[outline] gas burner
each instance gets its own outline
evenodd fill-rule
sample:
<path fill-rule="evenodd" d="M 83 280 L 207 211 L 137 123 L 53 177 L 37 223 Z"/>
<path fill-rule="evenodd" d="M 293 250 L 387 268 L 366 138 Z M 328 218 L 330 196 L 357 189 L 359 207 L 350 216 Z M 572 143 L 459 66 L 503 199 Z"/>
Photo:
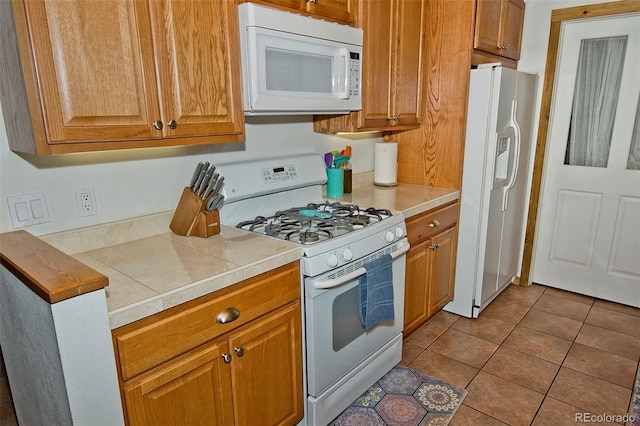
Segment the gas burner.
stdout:
<path fill-rule="evenodd" d="M 390 211 L 371 208 L 363 209 L 354 204 L 346 204 L 338 202 L 326 202 L 322 203 L 310 203 L 305 206 L 278 211 L 272 217 L 258 216 L 254 219 L 242 222 L 235 226 L 239 228 L 248 230 L 303 244 L 311 244 L 329 239 L 364 228 L 392 216 Z"/>
<path fill-rule="evenodd" d="M 307 230 L 297 230 L 299 231 L 294 231 L 287 234 L 284 239 L 289 241 L 296 242 L 303 244 L 310 244 L 320 242 L 318 241 L 329 239 L 333 237 L 332 233 L 326 230 L 311 231 Z"/>

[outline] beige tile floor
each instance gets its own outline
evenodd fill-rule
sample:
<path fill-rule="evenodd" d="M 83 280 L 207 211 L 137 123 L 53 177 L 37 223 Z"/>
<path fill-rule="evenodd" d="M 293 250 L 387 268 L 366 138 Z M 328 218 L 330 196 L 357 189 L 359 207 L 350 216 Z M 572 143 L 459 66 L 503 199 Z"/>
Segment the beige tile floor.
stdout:
<path fill-rule="evenodd" d="M 576 414 L 586 420 L 588 415 L 623 415 L 628 412 L 640 355 L 640 309 L 633 308 L 538 285 L 523 287 L 511 285 L 474 320 L 442 311 L 405 341 L 402 364 L 466 389 L 469 394 L 449 425 L 576 425 Z"/>

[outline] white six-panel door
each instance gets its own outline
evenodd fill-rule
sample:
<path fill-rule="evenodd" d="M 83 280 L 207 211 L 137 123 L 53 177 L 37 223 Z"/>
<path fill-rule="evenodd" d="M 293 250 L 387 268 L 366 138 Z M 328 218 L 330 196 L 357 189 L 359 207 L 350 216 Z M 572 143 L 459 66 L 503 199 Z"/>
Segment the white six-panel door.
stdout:
<path fill-rule="evenodd" d="M 533 282 L 634 306 L 640 307 L 640 145 L 638 132 L 640 93 L 640 14 L 565 22 L 562 28 L 549 127 L 533 262 Z M 610 134 L 609 146 L 605 148 L 604 163 L 599 165 L 584 164 L 567 154 L 567 146 L 570 132 L 574 132 L 574 143 L 581 144 L 585 138 L 575 138 L 578 119 L 572 117 L 572 110 L 582 108 L 588 102 L 581 97 L 575 106 L 576 79 L 582 40 L 587 39 L 621 37 L 627 35 L 619 82 L 620 90 L 613 108 L 613 126 L 610 132 L 605 131 L 609 119 L 599 110 L 590 110 L 588 122 L 595 130 Z M 598 68 L 592 72 L 615 74 L 615 70 Z M 614 59 L 602 61 L 604 68 L 616 65 Z M 601 96 L 615 98 L 614 91 L 609 88 Z M 589 99 L 594 105 L 600 99 Z"/>

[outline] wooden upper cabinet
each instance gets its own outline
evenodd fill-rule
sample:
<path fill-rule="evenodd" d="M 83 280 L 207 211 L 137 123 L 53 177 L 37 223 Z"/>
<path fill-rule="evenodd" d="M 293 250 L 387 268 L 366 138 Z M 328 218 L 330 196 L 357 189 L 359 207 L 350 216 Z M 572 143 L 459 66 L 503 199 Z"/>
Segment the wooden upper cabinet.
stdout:
<path fill-rule="evenodd" d="M 152 121 L 160 117 L 153 65 L 153 49 L 150 38 L 139 36 L 150 32 L 148 10 L 138 3 L 130 2 L 44 1 L 27 1 L 14 4 L 16 9 L 23 7 L 33 50 L 32 52 L 41 100 L 48 143 L 70 143 L 89 140 L 110 140 L 154 137 Z"/>
<path fill-rule="evenodd" d="M 360 0 L 359 5 L 357 23 L 364 29 L 362 92 L 362 110 L 345 115 L 331 116 L 324 115 L 314 117 L 314 130 L 318 132 L 331 133 L 376 130 L 404 130 L 418 127 L 420 123 L 421 77 L 423 50 L 425 4 L 423 0 L 380 0 L 374 1 Z"/>
<path fill-rule="evenodd" d="M 392 74 L 391 95 L 392 105 L 390 110 L 394 126 L 404 126 L 417 127 L 420 123 L 420 107 L 422 52 L 424 20 L 424 5 L 422 0 L 405 1 L 395 2 L 397 8 L 392 12 L 395 14 L 392 47 Z"/>
<path fill-rule="evenodd" d="M 393 92 L 391 87 L 393 76 L 393 44 L 396 40 L 392 33 L 398 27 L 394 20 L 392 6 L 393 0 L 384 0 L 377 2 L 362 0 L 359 13 L 359 20 L 362 24 L 364 32 L 363 51 L 362 102 L 362 109 L 358 115 L 358 128 L 379 127 L 386 127 L 394 121 L 389 121 L 392 114 L 390 108 L 393 102 L 391 98 Z"/>
<path fill-rule="evenodd" d="M 474 42 L 474 48 L 491 54 L 516 60 L 519 60 L 525 5 L 524 0 L 478 0 L 476 14 L 476 24 Z"/>
<path fill-rule="evenodd" d="M 10 148 L 15 151 L 42 154 L 239 141 L 244 139 L 244 117 L 242 111 L 237 7 L 235 1 L 136 1 L 132 0 L 93 2 L 78 0 L 63 1 L 45 0 L 13 0 L 13 19 L 5 17 L 11 29 L 2 32 L 14 31 L 17 36 L 20 55 L 7 53 L 9 76 L 3 79 L 21 84 L 9 84 L 10 97 L 27 98 L 33 138 L 30 144 L 11 136 L 21 133 L 11 127 L 26 124 L 7 120 Z M 3 107 L 11 108 L 4 117 L 26 114 L 3 100 Z"/>
<path fill-rule="evenodd" d="M 241 101 L 237 6 L 234 1 L 199 1 L 166 0 L 150 2 L 153 41 L 159 80 L 159 89 L 161 96 L 161 113 L 163 124 L 163 137 L 205 136 L 223 134 L 240 134 L 243 130 L 243 114 Z"/>
<path fill-rule="evenodd" d="M 334 19 L 346 23 L 353 23 L 355 20 L 355 16 L 352 8 L 353 0 L 305 0 L 306 11 L 321 16 Z"/>
<path fill-rule="evenodd" d="M 295 11 L 304 12 L 322 18 L 344 24 L 353 24 L 355 21 L 354 6 L 355 0 L 251 0 L 252 2 L 262 4 L 268 6 L 274 6 Z"/>

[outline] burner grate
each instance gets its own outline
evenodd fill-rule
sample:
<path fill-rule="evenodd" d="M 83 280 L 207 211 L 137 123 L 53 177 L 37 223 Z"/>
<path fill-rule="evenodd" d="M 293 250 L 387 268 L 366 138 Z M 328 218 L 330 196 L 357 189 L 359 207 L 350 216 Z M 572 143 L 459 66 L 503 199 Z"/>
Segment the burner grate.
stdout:
<path fill-rule="evenodd" d="M 336 202 L 326 202 L 324 203 L 310 203 L 305 206 L 278 211 L 272 216 L 257 216 L 252 220 L 244 221 L 235 226 L 239 228 L 268 235 L 302 244 L 314 244 L 341 235 L 358 230 L 392 216 L 391 211 L 371 208 L 363 209 L 356 205 Z"/>

